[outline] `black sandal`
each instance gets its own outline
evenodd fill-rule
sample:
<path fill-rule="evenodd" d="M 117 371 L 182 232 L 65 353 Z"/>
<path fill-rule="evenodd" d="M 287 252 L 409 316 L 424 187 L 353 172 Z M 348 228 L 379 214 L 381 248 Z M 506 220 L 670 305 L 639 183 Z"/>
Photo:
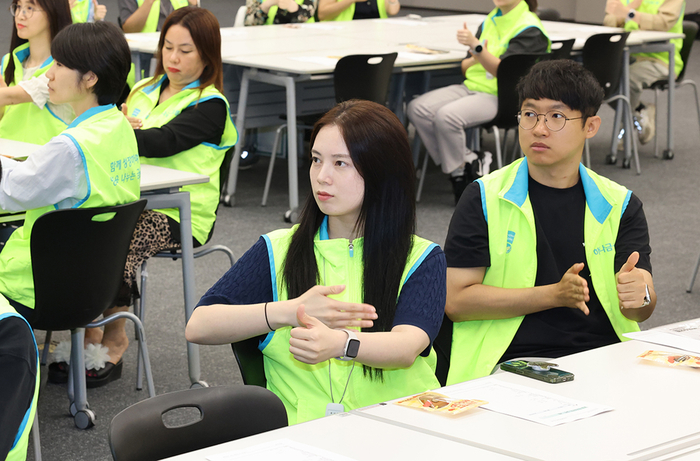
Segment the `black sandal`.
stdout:
<path fill-rule="evenodd" d="M 69 366 L 67 362 L 61 361 L 63 362 L 55 362 L 50 364 L 49 367 L 48 382 L 56 384 L 62 384 L 67 383 L 68 379 L 68 374 Z"/>
<path fill-rule="evenodd" d="M 106 363 L 105 367 L 98 370 L 92 369 L 86 370 L 86 388 L 93 388 L 100 387 L 120 378 L 122 373 L 123 363 L 121 358 L 116 365 L 110 362 Z"/>

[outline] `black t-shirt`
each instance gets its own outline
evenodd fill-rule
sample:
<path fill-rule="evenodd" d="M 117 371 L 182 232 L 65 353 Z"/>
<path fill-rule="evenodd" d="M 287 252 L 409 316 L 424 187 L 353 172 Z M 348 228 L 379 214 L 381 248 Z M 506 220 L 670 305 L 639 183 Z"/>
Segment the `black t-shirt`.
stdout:
<path fill-rule="evenodd" d="M 25 321 L 17 317 L 10 317 L 0 321 L 0 394 L 3 398 L 0 398 L 0 460 L 4 460 L 12 446 L 23 418 L 32 401 L 36 382 L 37 364 L 37 354 L 32 333 Z"/>
<path fill-rule="evenodd" d="M 590 301 L 586 303 L 591 313 L 587 316 L 577 309 L 561 307 L 526 315 L 509 347 L 503 355 L 502 360 L 528 356 L 549 357 L 558 357 L 614 343 L 619 341 L 593 287 L 583 245 L 585 202 L 584 188 L 580 180 L 575 186 L 565 189 L 555 189 L 540 184 L 529 178 L 528 193 L 533 209 L 537 235 L 537 263 L 536 286 L 558 283 L 566 271 L 574 264 L 584 261 L 585 265 L 580 274 L 589 283 Z M 488 230 L 482 207 L 481 191 L 477 183 L 468 186 L 453 215 L 445 247 L 445 251 L 448 267 L 489 267 Z M 615 245 L 615 273 L 619 270 L 633 251 L 637 251 L 641 254 L 637 267 L 651 272 L 650 251 L 648 229 L 641 202 L 633 193 L 623 214 Z"/>
<path fill-rule="evenodd" d="M 369 0 L 355 3 L 355 9 L 354 13 L 353 20 L 362 19 L 372 19 L 380 17 L 377 2 L 375 1 Z"/>

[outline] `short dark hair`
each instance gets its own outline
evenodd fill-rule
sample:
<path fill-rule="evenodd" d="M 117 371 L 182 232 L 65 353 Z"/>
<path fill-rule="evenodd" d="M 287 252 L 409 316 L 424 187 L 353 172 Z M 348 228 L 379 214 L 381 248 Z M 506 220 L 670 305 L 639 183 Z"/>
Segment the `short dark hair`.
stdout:
<path fill-rule="evenodd" d="M 520 106 L 527 99 L 539 100 L 546 99 L 562 102 L 572 109 L 581 112 L 583 124 L 590 117 L 596 114 L 604 98 L 604 91 L 595 76 L 588 70 L 581 65 L 571 60 L 552 60 L 550 61 L 542 61 L 534 65 L 526 76 L 521 79 L 517 86 L 519 96 Z"/>
<path fill-rule="evenodd" d="M 131 56 L 129 48 L 123 33 L 118 26 L 108 22 L 100 21 L 93 23 L 84 23 L 74 24 L 64 29 L 57 35 L 52 43 L 51 52 L 55 61 L 83 75 L 91 71 L 97 76 L 98 82 L 93 86 L 92 91 L 96 96 L 100 105 L 116 104 L 119 100 L 126 85 L 126 81 L 131 65 Z"/>
<path fill-rule="evenodd" d="M 538 0 L 525 0 L 525 1 L 528 5 L 529 10 L 534 13 L 536 13 L 538 6 Z"/>

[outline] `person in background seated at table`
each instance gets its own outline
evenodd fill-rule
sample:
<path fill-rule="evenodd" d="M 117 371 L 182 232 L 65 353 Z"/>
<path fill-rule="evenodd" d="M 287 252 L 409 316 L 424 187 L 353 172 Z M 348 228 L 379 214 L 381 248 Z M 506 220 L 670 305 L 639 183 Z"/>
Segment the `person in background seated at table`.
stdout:
<path fill-rule="evenodd" d="M 498 109 L 497 84 L 497 72 L 500 61 L 509 55 L 527 53 L 544 53 L 549 49 L 550 41 L 540 21 L 536 15 L 537 0 L 494 0 L 495 7 L 474 34 L 466 26 L 457 32 L 457 41 L 471 49 L 460 68 L 466 78 L 464 82 L 428 92 L 410 102 L 407 111 L 408 118 L 415 127 L 428 152 L 437 165 L 441 165 L 443 173 L 449 174 L 456 204 L 465 188 L 474 179 L 490 172 L 491 154 L 473 152 L 468 148 L 465 129 L 481 125 L 494 119 Z"/>
<path fill-rule="evenodd" d="M 626 31 L 645 30 L 651 30 L 677 33 L 682 34 L 682 24 L 686 2 L 682 0 L 607 0 L 603 25 L 611 27 L 623 27 Z M 656 53 L 637 53 L 632 55 L 632 62 L 629 68 L 630 104 L 635 111 L 635 117 L 640 142 L 646 145 L 655 135 L 655 115 L 656 107 L 652 104 L 643 104 L 640 99 L 642 90 L 658 80 L 667 80 L 669 73 L 669 56 L 665 51 Z M 681 72 L 683 65 L 680 53 L 682 46 L 682 38 L 671 40 L 675 47 L 674 63 L 676 77 Z M 621 142 L 618 148 L 623 148 Z"/>
<path fill-rule="evenodd" d="M 104 19 L 107 13 L 107 9 L 105 5 L 100 4 L 95 0 L 69 0 L 70 4 L 73 23 L 92 22 L 105 20 Z"/>
<path fill-rule="evenodd" d="M 38 350 L 32 329 L 25 319 L 16 312 L 4 297 L 0 296 L 0 371 L 0 392 L 2 396 L 0 403 L 0 460 L 15 461 L 26 460 L 29 435 L 35 417 L 39 387 L 39 363 Z"/>
<path fill-rule="evenodd" d="M 153 77 L 139 82 L 121 108 L 136 137 L 141 163 L 154 165 L 207 175 L 211 178 L 208 183 L 186 186 L 181 189 L 190 193 L 194 246 L 198 247 L 207 242 L 213 230 L 219 200 L 220 186 L 219 172 L 226 152 L 237 141 L 237 134 L 229 113 L 229 105 L 222 93 L 223 79 L 220 28 L 216 18 L 209 10 L 193 7 L 185 7 L 175 11 L 167 18 L 160 36 L 156 72 Z M 138 296 L 136 276 L 144 260 L 165 249 L 180 248 L 180 218 L 178 209 L 145 210 L 137 223 L 127 259 L 122 288 L 116 301 L 116 307 L 106 310 L 105 315 L 128 310 Z M 105 326 L 104 332 L 99 328 L 86 329 L 86 342 L 103 347 L 89 349 L 109 356 L 104 368 L 87 370 L 86 387 L 100 387 L 120 377 L 123 363 L 121 359 L 129 344 L 124 321 L 118 320 Z M 55 367 L 54 379 L 61 382 L 67 380 L 67 365 L 58 363 Z"/>
<path fill-rule="evenodd" d="M 247 0 L 246 5 L 247 9 L 246 13 L 245 26 L 298 23 L 314 22 L 314 15 L 316 8 L 316 2 L 312 0 Z"/>
<path fill-rule="evenodd" d="M 120 25 L 125 33 L 150 32 L 155 32 L 161 30 L 165 20 L 174 10 L 188 6 L 197 6 L 197 0 L 118 0 L 119 9 L 120 9 L 119 17 Z"/>
<path fill-rule="evenodd" d="M 356 19 L 362 19 L 385 18 L 398 14 L 400 7 L 400 0 L 318 0 L 318 19 L 321 21 L 348 21 Z"/>
<path fill-rule="evenodd" d="M 40 144 L 44 144 L 63 131 L 74 118 L 74 113 L 69 105 L 55 105 L 50 100 L 45 73 L 52 66 L 51 43 L 55 36 L 72 22 L 68 0 L 14 0 L 10 6 L 10 12 L 14 16 L 10 49 L 10 53 L 2 57 L 0 88 L 0 138 Z"/>
<path fill-rule="evenodd" d="M 225 344 L 259 336 L 268 388 L 284 401 L 290 425 L 321 417 L 333 406 L 349 410 L 440 387 L 435 374 L 436 357 L 431 345 L 439 330 L 444 313 L 445 291 L 445 258 L 439 246 L 415 235 L 415 174 L 406 131 L 396 116 L 386 107 L 369 101 L 351 100 L 338 105 L 318 120 L 311 135 L 310 172 L 311 194 L 307 197 L 298 225 L 262 236 L 255 245 L 205 294 L 187 324 L 186 339 L 201 344 Z"/>
<path fill-rule="evenodd" d="M 27 210 L 24 225 L 15 230 L 0 252 L 0 291 L 18 312 L 32 324 L 35 301 L 30 250 L 32 225 L 42 214 L 56 209 L 100 207 L 128 203 L 138 199 L 140 195 L 140 173 L 137 144 L 132 128 L 115 105 L 124 88 L 131 61 L 131 54 L 123 34 L 116 25 L 101 21 L 94 23 L 74 24 L 61 31 L 53 41 L 51 51 L 55 61 L 46 73 L 51 101 L 55 104 L 70 104 L 77 116 L 65 131 L 35 151 L 23 162 L 0 156 L 0 209 L 8 211 Z M 122 166 L 121 170 L 114 170 L 117 163 Z"/>
<path fill-rule="evenodd" d="M 580 162 L 585 142 L 597 133 L 602 120 L 596 115 L 605 94 L 591 72 L 571 60 L 538 62 L 518 85 L 521 108 L 519 115 L 519 138 L 525 157 L 470 184 L 457 206 L 449 227 L 445 250 L 448 264 L 446 314 L 454 321 L 449 384 L 488 375 L 497 363 L 519 357 L 558 357 L 619 342 L 625 333 L 640 330 L 637 323 L 650 317 L 656 304 L 651 268 L 648 229 L 641 202 L 632 192 L 584 167 Z"/>

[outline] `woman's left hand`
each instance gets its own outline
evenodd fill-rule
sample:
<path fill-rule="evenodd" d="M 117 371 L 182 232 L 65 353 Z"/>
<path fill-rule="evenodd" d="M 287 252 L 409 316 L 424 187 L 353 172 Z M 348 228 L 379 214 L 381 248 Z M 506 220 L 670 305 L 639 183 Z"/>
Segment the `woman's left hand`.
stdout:
<path fill-rule="evenodd" d="M 344 351 L 344 347 L 348 336 L 346 332 L 339 330 L 330 329 L 322 322 L 316 318 L 312 317 L 305 313 L 305 307 L 302 303 L 297 310 L 297 317 L 299 324 L 304 326 L 296 327 L 291 330 L 290 347 L 290 351 L 296 359 L 303 363 L 314 364 L 322 362 L 331 358 L 343 355 Z"/>
<path fill-rule="evenodd" d="M 124 102 L 121 106 L 121 108 L 122 112 L 131 125 L 133 129 L 141 129 L 142 127 L 142 120 L 138 118 L 129 116 L 128 114 L 128 110 L 127 106 Z"/>

